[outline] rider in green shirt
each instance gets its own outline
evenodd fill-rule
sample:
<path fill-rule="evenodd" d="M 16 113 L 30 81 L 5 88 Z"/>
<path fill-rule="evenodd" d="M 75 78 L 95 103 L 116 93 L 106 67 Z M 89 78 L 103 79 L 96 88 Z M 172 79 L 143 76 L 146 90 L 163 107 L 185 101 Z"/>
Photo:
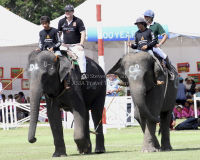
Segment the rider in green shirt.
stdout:
<path fill-rule="evenodd" d="M 150 10 L 148 10 L 144 13 L 144 17 L 147 23 L 147 27 L 151 29 L 154 33 L 157 43 L 155 47 L 153 47 L 153 51 L 157 53 L 162 58 L 166 61 L 166 66 L 170 71 L 171 69 L 171 65 L 168 57 L 163 51 L 161 48 L 161 45 L 163 45 L 165 41 L 166 41 L 168 37 L 165 31 L 161 25 L 160 24 L 153 21 L 154 16 L 154 12 Z M 164 36 L 163 37 L 162 39 L 159 43 L 158 39 L 158 35 Z"/>

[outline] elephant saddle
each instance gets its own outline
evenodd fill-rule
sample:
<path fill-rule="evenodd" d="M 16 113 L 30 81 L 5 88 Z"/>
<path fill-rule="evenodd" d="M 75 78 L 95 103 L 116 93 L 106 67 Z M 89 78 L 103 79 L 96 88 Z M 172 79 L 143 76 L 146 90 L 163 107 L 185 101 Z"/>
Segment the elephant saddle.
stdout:
<path fill-rule="evenodd" d="M 161 57 L 155 52 L 153 52 L 155 57 L 160 61 L 161 65 L 162 66 L 164 71 L 168 70 L 168 73 L 170 77 L 170 80 L 174 80 L 175 76 L 175 74 L 177 71 L 176 70 L 170 62 L 168 56 L 167 57 L 165 60 Z"/>

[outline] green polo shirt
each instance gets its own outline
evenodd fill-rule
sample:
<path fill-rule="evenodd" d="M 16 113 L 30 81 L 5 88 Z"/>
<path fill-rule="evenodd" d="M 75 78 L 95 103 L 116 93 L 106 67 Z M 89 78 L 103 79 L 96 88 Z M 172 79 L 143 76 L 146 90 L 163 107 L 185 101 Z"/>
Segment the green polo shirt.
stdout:
<path fill-rule="evenodd" d="M 154 34 L 158 45 L 159 42 L 158 39 L 158 35 L 162 35 L 166 33 L 162 26 L 158 23 L 154 22 L 152 24 L 151 23 L 149 28 L 154 32 Z"/>

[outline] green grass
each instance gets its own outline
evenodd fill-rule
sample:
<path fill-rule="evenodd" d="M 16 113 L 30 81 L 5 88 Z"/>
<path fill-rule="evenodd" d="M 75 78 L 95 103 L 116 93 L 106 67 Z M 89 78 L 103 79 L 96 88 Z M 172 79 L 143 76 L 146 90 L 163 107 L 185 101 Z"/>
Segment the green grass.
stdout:
<path fill-rule="evenodd" d="M 122 160 L 132 159 L 137 160 L 155 160 L 159 159 L 164 160 L 199 160 L 200 150 L 200 130 L 178 131 L 171 131 L 171 142 L 173 150 L 169 152 L 143 153 L 141 151 L 143 140 L 143 135 L 140 127 L 128 127 L 120 130 L 116 129 L 107 129 L 107 133 L 105 136 L 105 141 L 106 153 L 102 154 L 79 155 L 74 142 L 73 137 L 73 129 L 68 129 L 64 130 L 66 149 L 68 157 L 59 158 L 59 159 L 82 160 Z M 23 128 L 13 129 L 6 131 L 0 129 L 0 160 L 43 160 L 52 159 L 52 155 L 54 151 L 53 138 L 49 127 L 38 127 L 36 134 L 37 142 L 33 144 L 30 144 L 27 139 L 28 139 L 28 128 Z M 91 138 L 93 146 L 93 150 L 94 152 L 95 139 L 95 135 L 91 134 Z M 161 137 L 162 136 L 158 136 L 159 142 Z"/>

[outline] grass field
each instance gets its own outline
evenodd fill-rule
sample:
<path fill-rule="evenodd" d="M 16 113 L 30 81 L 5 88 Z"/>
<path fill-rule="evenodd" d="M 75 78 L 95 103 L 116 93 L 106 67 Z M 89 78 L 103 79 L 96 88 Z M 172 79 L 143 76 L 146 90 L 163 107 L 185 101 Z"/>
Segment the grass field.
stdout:
<path fill-rule="evenodd" d="M 116 129 L 107 129 L 107 133 L 105 136 L 105 141 L 106 153 L 100 154 L 80 155 L 76 149 L 76 146 L 73 139 L 73 130 L 68 129 L 64 130 L 66 149 L 68 156 L 58 159 L 83 160 L 98 160 L 102 159 L 107 160 L 130 160 L 128 159 L 137 160 L 155 160 L 159 159 L 164 160 L 200 160 L 200 130 L 178 131 L 171 131 L 171 142 L 173 150 L 169 152 L 143 153 L 141 151 L 143 140 L 143 135 L 140 127 L 128 127 L 120 130 Z M 54 151 L 53 138 L 49 127 L 38 127 L 36 134 L 37 142 L 33 144 L 30 144 L 27 139 L 28 139 L 28 128 L 22 128 L 14 129 L 6 131 L 0 129 L 0 160 L 43 160 L 52 159 L 52 155 Z M 91 138 L 93 146 L 93 152 L 94 150 L 94 144 L 95 136 L 91 133 Z M 159 141 L 162 136 L 158 136 Z"/>

